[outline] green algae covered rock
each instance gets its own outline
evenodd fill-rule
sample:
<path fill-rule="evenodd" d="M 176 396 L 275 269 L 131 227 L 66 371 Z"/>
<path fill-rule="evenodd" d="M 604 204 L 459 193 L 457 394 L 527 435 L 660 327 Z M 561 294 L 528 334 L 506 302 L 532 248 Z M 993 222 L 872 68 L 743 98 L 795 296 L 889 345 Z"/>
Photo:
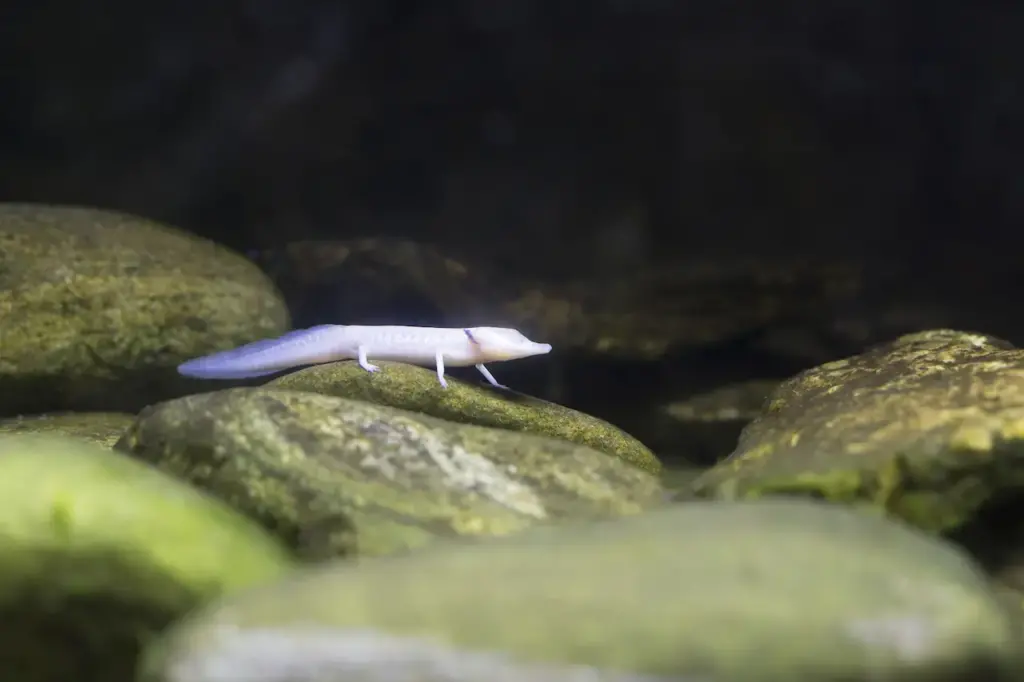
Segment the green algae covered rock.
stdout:
<path fill-rule="evenodd" d="M 804 495 L 871 507 L 896 515 L 924 529 L 938 532 L 963 527 L 988 502 L 1024 491 L 1024 352 L 992 337 L 948 330 L 934 330 L 905 336 L 859 355 L 814 368 L 786 381 L 771 396 L 762 415 L 745 428 L 734 454 L 694 482 L 698 494 L 725 499 L 750 498 L 773 494 Z"/>
<path fill-rule="evenodd" d="M 1009 681 L 1021 673 L 1013 618 L 972 561 L 955 547 L 896 522 L 820 502 L 767 500 L 735 503 L 697 501 L 618 520 L 530 529 L 516 536 L 468 544 L 441 543 L 408 555 L 321 566 L 225 598 L 182 621 L 145 654 L 142 682 L 222 682 L 227 679 L 266 682 L 370 682 L 402 680 L 421 682 L 685 682 L 896 682 Z"/>
<path fill-rule="evenodd" d="M 119 440 L 121 436 L 134 421 L 136 415 L 125 413 L 116 413 L 98 412 L 96 413 L 65 413 L 19 417 L 0 421 L 0 433 L 44 433 L 69 436 L 86 440 L 110 448 Z"/>
<path fill-rule="evenodd" d="M 245 258 L 204 239 L 138 217 L 95 209 L 23 204 L 0 204 L 0 415 L 62 411 L 134 411 L 153 401 L 190 392 L 195 383 L 176 375 L 175 366 L 186 359 L 281 333 L 289 327 L 289 317 L 282 299 L 268 278 Z"/>
<path fill-rule="evenodd" d="M 413 365 L 390 362 L 377 362 L 382 371 L 370 375 L 355 362 L 345 361 L 310 367 L 268 382 L 267 387 L 309 391 L 420 412 L 446 420 L 554 437 L 581 444 L 620 458 L 653 473 L 660 471 L 661 464 L 651 451 L 633 437 L 607 422 L 553 403 L 484 385 L 477 385 L 449 377 L 447 390 L 441 387 L 434 371 Z"/>
<path fill-rule="evenodd" d="M 53 436 L 0 434 L 0 657 L 6 677 L 22 682 L 118 682 L 130 680 L 139 647 L 173 620 L 207 600 L 243 586 L 278 577 L 292 566 L 286 551 L 251 522 L 204 495 L 140 463 L 81 440 Z"/>
<path fill-rule="evenodd" d="M 274 531 L 301 555 L 310 559 L 352 554 L 375 555 L 397 552 L 428 543 L 439 536 L 480 536 L 509 534 L 541 522 L 633 514 L 661 503 L 665 493 L 656 477 L 617 458 L 568 441 L 450 422 L 403 410 L 309 392 L 239 388 L 186 397 L 147 408 L 115 447 L 189 481 L 217 496 Z"/>

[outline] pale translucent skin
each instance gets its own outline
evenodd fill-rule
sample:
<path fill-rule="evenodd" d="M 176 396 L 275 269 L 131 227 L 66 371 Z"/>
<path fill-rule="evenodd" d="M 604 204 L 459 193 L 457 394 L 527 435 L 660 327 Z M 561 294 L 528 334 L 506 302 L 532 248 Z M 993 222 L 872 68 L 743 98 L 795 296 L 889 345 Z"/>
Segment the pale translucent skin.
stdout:
<path fill-rule="evenodd" d="M 207 379 L 238 379 L 265 376 L 296 367 L 347 359 L 356 359 L 362 368 L 372 373 L 380 369 L 369 362 L 369 358 L 436 367 L 440 385 L 448 387 L 444 377 L 445 366 L 475 366 L 491 384 L 503 388 L 488 371 L 484 363 L 518 359 L 551 352 L 551 345 L 531 341 L 515 329 L 493 327 L 451 328 L 396 326 L 322 325 L 290 332 L 278 338 L 259 341 L 182 363 L 177 369 L 182 375 Z"/>

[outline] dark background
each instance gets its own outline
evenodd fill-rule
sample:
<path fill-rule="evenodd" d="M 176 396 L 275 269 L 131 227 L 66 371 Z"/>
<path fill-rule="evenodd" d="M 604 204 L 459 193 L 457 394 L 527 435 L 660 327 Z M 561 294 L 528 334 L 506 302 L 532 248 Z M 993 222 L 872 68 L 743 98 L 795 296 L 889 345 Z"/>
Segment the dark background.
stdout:
<path fill-rule="evenodd" d="M 1021 113 L 1024 108 L 1024 4 L 858 1 L 476 0 L 416 2 L 396 0 L 100 1 L 41 0 L 5 3 L 0 12 L 0 200 L 79 204 L 125 210 L 191 230 L 249 254 L 284 284 L 299 325 L 364 321 L 368 314 L 345 307 L 369 288 L 331 271 L 306 293 L 287 273 L 313 267 L 287 248 L 303 240 L 383 240 L 413 240 L 507 283 L 504 304 L 531 287 L 575 286 L 594 324 L 652 334 L 625 317 L 650 305 L 651 272 L 673 281 L 645 316 L 647 328 L 697 329 L 720 310 L 757 298 L 763 269 L 821 281 L 803 270 L 839 264 L 856 272 L 853 291 L 785 319 L 693 335 L 672 331 L 689 358 L 674 367 L 744 366 L 733 375 L 784 375 L 907 331 L 946 325 L 1023 340 Z M 645 370 L 596 368 L 591 359 L 577 368 L 577 387 L 668 376 L 667 351 L 646 355 L 628 347 L 616 359 L 648 363 Z M 445 323 L 413 298 L 385 297 L 372 316 L 376 322 Z M 528 316 L 510 320 L 567 348 L 573 344 Z M 696 300 L 685 319 L 666 300 Z M 742 361 L 730 356 L 738 339 L 748 353 Z M 783 296 L 798 308 L 800 287 Z"/>

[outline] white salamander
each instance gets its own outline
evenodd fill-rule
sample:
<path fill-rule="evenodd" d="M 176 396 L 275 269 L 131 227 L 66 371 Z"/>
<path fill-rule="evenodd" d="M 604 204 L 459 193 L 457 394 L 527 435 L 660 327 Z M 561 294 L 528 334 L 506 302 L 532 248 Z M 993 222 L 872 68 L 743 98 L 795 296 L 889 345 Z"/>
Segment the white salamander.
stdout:
<path fill-rule="evenodd" d="M 277 338 L 259 341 L 182 363 L 178 368 L 179 373 L 186 376 L 209 379 L 241 379 L 268 375 L 296 367 L 347 359 L 357 359 L 361 367 L 371 373 L 380 369 L 369 362 L 368 358 L 395 361 L 424 366 L 435 366 L 441 386 L 446 388 L 445 366 L 475 366 L 492 385 L 502 388 L 483 363 L 518 359 L 551 352 L 551 345 L 531 341 L 515 329 L 492 327 L 450 328 L 395 326 L 320 325 L 306 329 L 293 331 Z"/>

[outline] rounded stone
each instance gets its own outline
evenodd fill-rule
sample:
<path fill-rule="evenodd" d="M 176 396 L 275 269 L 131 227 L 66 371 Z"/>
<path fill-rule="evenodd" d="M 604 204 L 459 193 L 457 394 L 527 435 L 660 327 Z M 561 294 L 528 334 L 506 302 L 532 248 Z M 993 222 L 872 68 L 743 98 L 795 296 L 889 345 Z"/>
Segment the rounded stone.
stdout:
<path fill-rule="evenodd" d="M 440 543 L 405 556 L 341 563 L 301 571 L 278 582 L 233 595 L 181 622 L 146 655 L 142 679 L 146 682 L 371 682 L 403 680 L 422 682 L 692 682 L 790 682 L 797 680 L 876 682 L 983 680 L 1009 682 L 1021 674 L 1014 621 L 979 569 L 959 549 L 899 523 L 834 505 L 796 499 L 730 503 L 701 501 L 608 521 L 535 528 L 515 536 L 467 544 Z"/>
<path fill-rule="evenodd" d="M 177 618 L 210 599 L 254 583 L 279 577 L 293 565 L 287 552 L 251 522 L 185 484 L 122 455 L 81 440 L 54 436 L 0 434 L 0 659 L 19 682 L 105 682 L 131 679 L 140 646 Z"/>

